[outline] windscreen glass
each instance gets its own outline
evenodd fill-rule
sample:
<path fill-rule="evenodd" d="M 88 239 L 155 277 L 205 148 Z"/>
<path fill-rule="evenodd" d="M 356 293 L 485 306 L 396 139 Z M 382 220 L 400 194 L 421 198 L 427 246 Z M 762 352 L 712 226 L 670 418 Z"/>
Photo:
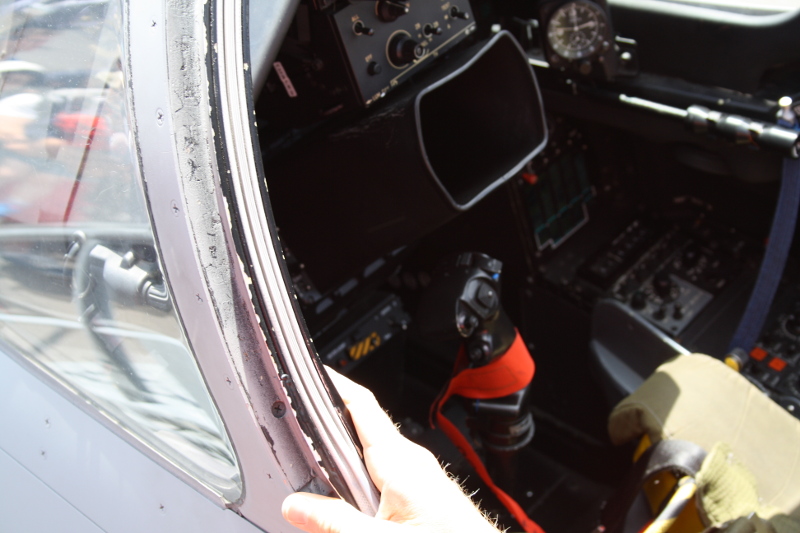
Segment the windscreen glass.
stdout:
<path fill-rule="evenodd" d="M 127 83 L 122 71 L 122 5 L 114 0 L 0 1 L 0 343 L 0 349 L 16 351 L 63 383 L 89 406 L 116 422 L 111 426 L 127 432 L 225 498 L 235 501 L 242 491 L 239 470 L 227 435 L 183 334 L 161 270 L 140 179 L 127 102 Z"/>

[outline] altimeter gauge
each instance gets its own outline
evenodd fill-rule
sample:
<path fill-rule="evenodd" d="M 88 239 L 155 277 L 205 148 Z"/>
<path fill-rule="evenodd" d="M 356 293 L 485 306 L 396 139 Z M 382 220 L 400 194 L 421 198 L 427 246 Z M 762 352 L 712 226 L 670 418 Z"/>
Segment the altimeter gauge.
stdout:
<path fill-rule="evenodd" d="M 552 14 L 547 25 L 546 33 L 548 42 L 552 50 L 560 57 L 570 61 L 589 59 L 609 48 L 608 27 L 608 20 L 605 12 L 598 4 L 585 0 L 573 0 L 558 7 Z"/>

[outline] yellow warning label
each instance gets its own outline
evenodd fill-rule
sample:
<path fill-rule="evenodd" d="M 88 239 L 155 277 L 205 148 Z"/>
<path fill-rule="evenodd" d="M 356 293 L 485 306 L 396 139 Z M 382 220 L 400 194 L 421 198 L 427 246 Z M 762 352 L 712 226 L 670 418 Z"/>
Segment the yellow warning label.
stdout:
<path fill-rule="evenodd" d="M 358 360 L 380 346 L 381 342 L 381 337 L 377 332 L 373 332 L 353 345 L 348 349 L 348 354 L 352 360 Z"/>

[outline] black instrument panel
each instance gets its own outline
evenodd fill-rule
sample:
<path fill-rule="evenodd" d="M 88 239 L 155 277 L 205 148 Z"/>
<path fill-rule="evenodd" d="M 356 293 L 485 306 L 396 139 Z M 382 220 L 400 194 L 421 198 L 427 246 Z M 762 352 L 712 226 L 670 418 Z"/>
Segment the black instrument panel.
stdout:
<path fill-rule="evenodd" d="M 333 14 L 333 19 L 339 41 L 361 103 L 368 106 L 378 101 L 413 74 L 475 30 L 476 26 L 468 1 L 419 1 L 380 0 L 376 2 L 353 2 Z"/>

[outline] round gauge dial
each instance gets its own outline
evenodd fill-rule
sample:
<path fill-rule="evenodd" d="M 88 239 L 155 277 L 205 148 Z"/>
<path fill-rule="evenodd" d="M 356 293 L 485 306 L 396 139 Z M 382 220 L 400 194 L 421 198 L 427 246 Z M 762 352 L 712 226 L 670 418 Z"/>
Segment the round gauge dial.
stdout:
<path fill-rule="evenodd" d="M 574 0 L 559 7 L 552 15 L 547 26 L 547 39 L 554 52 L 565 59 L 570 60 L 584 59 L 593 56 L 602 48 L 607 45 L 607 18 L 603 9 L 596 4 L 585 0 Z"/>

